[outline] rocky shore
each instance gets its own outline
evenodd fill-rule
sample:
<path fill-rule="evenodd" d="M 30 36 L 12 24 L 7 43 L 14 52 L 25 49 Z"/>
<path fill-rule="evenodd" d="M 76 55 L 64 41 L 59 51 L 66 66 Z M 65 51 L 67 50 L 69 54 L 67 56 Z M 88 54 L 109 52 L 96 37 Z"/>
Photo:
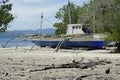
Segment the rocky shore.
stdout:
<path fill-rule="evenodd" d="M 119 80 L 120 78 L 120 54 L 118 53 L 116 54 L 112 53 L 111 54 L 109 50 L 90 50 L 90 51 L 78 49 L 79 50 L 69 50 L 61 49 L 57 52 L 55 54 L 55 49 L 49 48 L 34 48 L 31 52 L 29 47 L 25 48 L 19 48 L 16 50 L 13 48 L 0 48 L 0 80 Z"/>

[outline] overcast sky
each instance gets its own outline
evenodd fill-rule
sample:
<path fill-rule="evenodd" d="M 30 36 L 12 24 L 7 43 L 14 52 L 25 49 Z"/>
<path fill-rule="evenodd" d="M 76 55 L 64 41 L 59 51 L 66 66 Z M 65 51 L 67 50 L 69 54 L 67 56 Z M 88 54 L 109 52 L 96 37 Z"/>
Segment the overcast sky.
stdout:
<path fill-rule="evenodd" d="M 28 30 L 39 29 L 40 25 L 40 19 L 42 11 L 43 13 L 43 17 L 44 15 L 43 22 L 43 28 L 53 28 L 53 23 L 54 23 L 59 20 L 55 19 L 55 17 L 54 17 L 56 13 L 59 9 L 60 8 L 64 5 L 67 4 L 68 0 L 10 0 L 10 1 L 13 5 L 13 7 L 12 14 L 16 17 L 13 22 L 9 25 L 12 26 L 7 29 L 10 30 Z M 82 5 L 84 3 L 90 1 L 88 0 L 70 0 L 70 1 L 75 3 L 77 5 Z"/>

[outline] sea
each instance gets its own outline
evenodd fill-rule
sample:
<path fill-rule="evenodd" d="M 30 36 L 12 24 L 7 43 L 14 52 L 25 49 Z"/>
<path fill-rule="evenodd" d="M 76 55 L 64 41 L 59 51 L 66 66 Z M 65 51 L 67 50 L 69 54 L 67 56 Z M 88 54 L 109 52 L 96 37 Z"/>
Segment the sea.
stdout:
<path fill-rule="evenodd" d="M 9 32 L 7 33 L 0 33 L 0 47 L 14 47 L 18 46 L 22 47 L 26 47 L 34 45 L 31 41 L 26 38 L 25 35 L 19 33 L 18 35 L 18 33 L 14 34 Z"/>

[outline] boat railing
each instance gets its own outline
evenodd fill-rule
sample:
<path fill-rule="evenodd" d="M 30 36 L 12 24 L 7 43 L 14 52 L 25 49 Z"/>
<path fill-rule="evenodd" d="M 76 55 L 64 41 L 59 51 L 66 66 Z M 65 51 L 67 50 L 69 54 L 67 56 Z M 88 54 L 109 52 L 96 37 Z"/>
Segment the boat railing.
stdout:
<path fill-rule="evenodd" d="M 86 40 L 92 40 L 93 38 L 93 37 L 90 33 L 89 35 L 87 34 L 88 35 L 84 34 L 79 34 L 75 35 L 71 35 L 66 37 L 71 37 L 71 40 L 77 41 L 78 39 L 79 41 Z"/>
<path fill-rule="evenodd" d="M 57 36 L 53 35 L 55 36 L 46 35 L 42 37 L 42 39 L 43 40 L 47 41 L 47 40 L 51 41 L 54 40 L 59 41 L 60 40 L 61 41 L 65 38 L 71 38 L 71 40 L 73 40 L 78 41 L 78 40 L 82 41 L 93 40 L 91 41 L 96 40 L 104 40 L 102 38 L 98 38 L 96 37 L 95 39 L 94 34 L 90 33 L 92 34 L 80 34 L 66 35 L 61 35 Z M 41 37 L 34 37 L 30 39 L 36 40 L 40 40 L 41 38 Z"/>

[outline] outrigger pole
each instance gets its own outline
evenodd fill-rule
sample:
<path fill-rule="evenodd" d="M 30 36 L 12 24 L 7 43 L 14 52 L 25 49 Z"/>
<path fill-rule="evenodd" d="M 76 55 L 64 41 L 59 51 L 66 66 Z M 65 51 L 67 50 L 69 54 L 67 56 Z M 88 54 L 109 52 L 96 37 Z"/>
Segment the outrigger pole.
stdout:
<path fill-rule="evenodd" d="M 1 46 L 4 48 L 6 48 L 7 44 L 14 39 L 16 38 L 14 37 L 9 40 L 3 45 Z"/>

